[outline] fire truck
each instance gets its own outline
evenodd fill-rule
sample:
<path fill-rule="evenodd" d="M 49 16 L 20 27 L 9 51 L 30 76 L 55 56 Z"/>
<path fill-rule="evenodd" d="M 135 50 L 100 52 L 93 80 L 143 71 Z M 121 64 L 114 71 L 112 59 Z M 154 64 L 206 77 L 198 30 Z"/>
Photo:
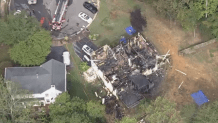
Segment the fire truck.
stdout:
<path fill-rule="evenodd" d="M 65 22 L 64 16 L 66 13 L 69 0 L 59 0 L 58 4 L 53 17 L 51 25 L 52 25 L 52 29 L 55 30 L 60 30 L 63 23 L 64 22 Z"/>

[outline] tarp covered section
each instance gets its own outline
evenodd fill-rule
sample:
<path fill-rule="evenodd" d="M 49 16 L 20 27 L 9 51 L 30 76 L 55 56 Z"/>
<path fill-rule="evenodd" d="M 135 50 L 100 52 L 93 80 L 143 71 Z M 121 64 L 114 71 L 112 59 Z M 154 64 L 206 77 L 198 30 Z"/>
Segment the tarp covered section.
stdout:
<path fill-rule="evenodd" d="M 136 31 L 132 26 L 130 26 L 125 29 L 126 31 L 129 35 L 132 35 L 137 32 Z"/>
<path fill-rule="evenodd" d="M 120 40 L 121 43 L 122 41 L 125 45 L 127 42 L 125 36 L 124 38 L 123 36 Z"/>
<path fill-rule="evenodd" d="M 205 103 L 209 101 L 208 99 L 200 89 L 198 92 L 191 94 L 191 95 L 194 100 L 198 105 L 199 106 L 200 106 Z"/>

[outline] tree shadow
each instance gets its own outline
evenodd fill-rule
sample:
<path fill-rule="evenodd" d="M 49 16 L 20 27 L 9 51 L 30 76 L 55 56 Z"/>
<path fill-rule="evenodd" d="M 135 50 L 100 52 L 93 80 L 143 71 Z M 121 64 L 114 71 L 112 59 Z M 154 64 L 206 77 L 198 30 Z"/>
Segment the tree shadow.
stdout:
<path fill-rule="evenodd" d="M 138 8 L 136 9 L 130 13 L 130 21 L 133 28 L 138 32 L 142 32 L 143 30 L 147 25 L 146 18 L 144 17 L 142 17 L 141 12 L 142 11 Z"/>

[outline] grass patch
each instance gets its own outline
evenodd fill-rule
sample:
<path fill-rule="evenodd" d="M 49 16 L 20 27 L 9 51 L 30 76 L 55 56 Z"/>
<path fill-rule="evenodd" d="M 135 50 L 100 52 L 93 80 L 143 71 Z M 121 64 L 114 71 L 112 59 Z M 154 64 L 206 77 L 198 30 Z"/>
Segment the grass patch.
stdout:
<path fill-rule="evenodd" d="M 9 46 L 7 46 L 3 45 L 5 46 L 0 46 L 0 54 L 1 52 L 0 58 L 0 62 L 5 61 L 10 61 L 11 60 L 10 57 L 9 52 L 8 54 Z"/>
<path fill-rule="evenodd" d="M 68 83 L 68 91 L 71 96 L 72 97 L 76 96 L 81 98 L 85 100 L 96 100 L 97 98 L 95 96 L 94 92 L 99 92 L 102 88 L 102 86 L 100 82 L 93 83 L 89 83 L 85 81 L 82 75 L 82 71 L 79 66 L 81 64 L 81 60 L 80 59 L 76 54 L 73 48 L 72 44 L 65 45 L 69 51 L 71 55 L 71 60 L 73 63 L 73 69 L 71 69 L 70 74 L 69 73 L 67 77 Z"/>
<path fill-rule="evenodd" d="M 98 39 L 95 41 L 94 42 L 97 46 L 101 46 L 107 44 L 113 47 L 114 46 L 118 44 L 121 37 L 122 36 L 128 37 L 127 33 L 125 32 L 125 28 L 131 25 L 130 22 L 130 11 L 134 10 L 136 8 L 144 8 L 139 4 L 135 4 L 137 3 L 133 0 L 117 0 L 114 2 L 109 1 L 105 0 L 101 0 L 100 4 L 100 8 L 99 12 L 97 16 L 93 22 L 90 26 L 89 29 L 92 35 L 93 34 L 98 34 L 100 35 Z"/>
<path fill-rule="evenodd" d="M 206 52 L 199 52 L 193 55 L 195 56 L 195 57 L 199 62 L 204 63 L 202 62 L 212 63 L 213 61 L 210 57 L 212 56 L 208 56 L 210 55 Z"/>
<path fill-rule="evenodd" d="M 12 67 L 13 65 L 12 60 L 11 62 L 10 56 L 8 52 L 9 48 L 9 46 L 0 46 L 0 54 L 1 52 L 0 59 L 0 72 L 2 73 L 0 73 L 3 77 L 4 76 L 4 72 L 6 67 Z"/>
<path fill-rule="evenodd" d="M 213 53 L 218 51 L 217 47 L 216 49 L 211 49 L 209 50 L 210 54 L 210 57 L 214 57 L 214 54 Z"/>

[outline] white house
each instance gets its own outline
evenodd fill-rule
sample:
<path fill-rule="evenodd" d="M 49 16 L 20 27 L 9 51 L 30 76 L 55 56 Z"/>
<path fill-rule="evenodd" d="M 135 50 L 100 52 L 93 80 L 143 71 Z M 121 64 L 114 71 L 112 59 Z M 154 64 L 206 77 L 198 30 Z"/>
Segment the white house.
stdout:
<path fill-rule="evenodd" d="M 66 85 L 67 87 L 66 78 L 66 65 L 63 63 L 52 59 L 47 62 L 41 65 L 42 66 L 32 67 L 13 67 L 5 68 L 5 79 L 8 80 L 15 82 L 20 84 L 22 88 L 28 90 L 32 93 L 31 97 L 39 99 L 39 101 L 44 104 L 42 105 L 53 103 L 58 95 L 66 91 Z"/>

